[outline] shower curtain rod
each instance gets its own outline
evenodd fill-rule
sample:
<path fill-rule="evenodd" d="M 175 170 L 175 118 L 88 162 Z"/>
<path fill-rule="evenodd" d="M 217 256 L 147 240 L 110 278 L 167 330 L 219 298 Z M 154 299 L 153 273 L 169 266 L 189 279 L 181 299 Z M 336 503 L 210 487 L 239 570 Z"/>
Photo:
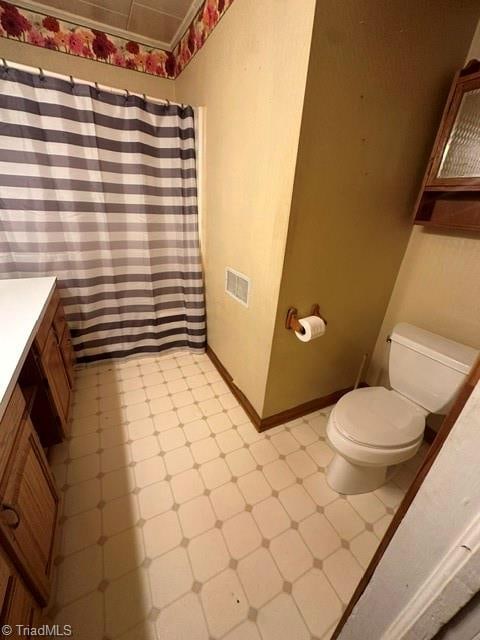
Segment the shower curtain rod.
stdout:
<path fill-rule="evenodd" d="M 96 88 L 96 89 L 119 95 L 132 96 L 136 96 L 155 103 L 185 107 L 185 103 L 180 103 L 166 99 L 156 98 L 148 95 L 130 91 L 127 89 L 122 89 L 101 84 L 97 82 L 93 82 L 54 72 L 48 71 L 47 76 L 67 81 L 73 84 L 82 84 Z M 40 77 L 45 76 L 44 68 L 38 67 L 34 67 L 14 62 L 1 57 L 0 68 L 13 68 L 31 73 L 39 73 Z"/>

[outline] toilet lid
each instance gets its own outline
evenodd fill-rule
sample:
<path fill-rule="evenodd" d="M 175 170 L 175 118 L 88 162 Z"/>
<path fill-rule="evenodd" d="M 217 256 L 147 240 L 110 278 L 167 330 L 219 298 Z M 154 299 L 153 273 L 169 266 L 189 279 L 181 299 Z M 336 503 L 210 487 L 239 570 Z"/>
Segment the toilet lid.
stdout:
<path fill-rule="evenodd" d="M 425 424 L 425 412 L 419 407 L 394 391 L 390 391 L 382 387 L 355 389 L 341 398 L 335 406 L 335 421 L 338 429 L 344 436 L 353 441 L 368 446 L 376 446 L 390 448 L 398 448 L 414 443 L 423 435 Z"/>

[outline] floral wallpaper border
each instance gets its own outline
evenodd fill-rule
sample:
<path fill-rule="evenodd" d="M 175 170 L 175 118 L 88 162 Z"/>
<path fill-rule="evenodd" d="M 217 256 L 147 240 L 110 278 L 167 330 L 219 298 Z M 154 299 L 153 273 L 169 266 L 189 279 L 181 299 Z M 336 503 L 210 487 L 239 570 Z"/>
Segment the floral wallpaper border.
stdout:
<path fill-rule="evenodd" d="M 172 51 L 153 48 L 146 45 L 58 19 L 50 15 L 42 14 L 19 7 L 4 0 L 0 0 L 0 37 L 6 38 L 65 53 L 169 79 L 176 78 L 205 43 L 208 37 L 234 0 L 205 0 L 186 31 Z"/>

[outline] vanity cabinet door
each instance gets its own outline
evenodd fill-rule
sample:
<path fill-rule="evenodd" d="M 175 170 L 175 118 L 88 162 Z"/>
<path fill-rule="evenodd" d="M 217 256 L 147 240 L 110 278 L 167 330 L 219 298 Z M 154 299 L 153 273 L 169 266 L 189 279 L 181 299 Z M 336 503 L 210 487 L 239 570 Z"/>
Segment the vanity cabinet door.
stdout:
<path fill-rule="evenodd" d="M 0 532 L 4 546 L 42 606 L 47 603 L 50 591 L 50 574 L 58 508 L 58 497 L 53 478 L 41 446 L 28 416 L 26 415 L 15 442 L 14 454 L 1 484 Z"/>
<path fill-rule="evenodd" d="M 65 369 L 63 358 L 53 328 L 51 328 L 48 334 L 45 347 L 41 357 L 42 364 L 47 380 L 48 385 L 52 395 L 65 432 L 68 417 L 71 393 L 71 387 Z"/>
<path fill-rule="evenodd" d="M 70 332 L 67 325 L 65 327 L 60 344 L 60 349 L 62 357 L 69 383 L 71 388 L 73 388 L 74 378 L 74 374 L 75 356 L 72 342 Z"/>

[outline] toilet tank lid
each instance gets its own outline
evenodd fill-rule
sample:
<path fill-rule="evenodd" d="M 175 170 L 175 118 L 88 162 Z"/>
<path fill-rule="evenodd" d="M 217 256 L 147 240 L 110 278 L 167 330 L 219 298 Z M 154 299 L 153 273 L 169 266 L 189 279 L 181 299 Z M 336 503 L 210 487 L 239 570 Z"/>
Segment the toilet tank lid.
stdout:
<path fill-rule="evenodd" d="M 410 348 L 447 366 L 464 374 L 468 373 L 479 355 L 479 351 L 471 347 L 467 346 L 426 330 L 420 328 L 408 323 L 398 323 L 394 328 L 390 337 L 392 341 Z"/>

